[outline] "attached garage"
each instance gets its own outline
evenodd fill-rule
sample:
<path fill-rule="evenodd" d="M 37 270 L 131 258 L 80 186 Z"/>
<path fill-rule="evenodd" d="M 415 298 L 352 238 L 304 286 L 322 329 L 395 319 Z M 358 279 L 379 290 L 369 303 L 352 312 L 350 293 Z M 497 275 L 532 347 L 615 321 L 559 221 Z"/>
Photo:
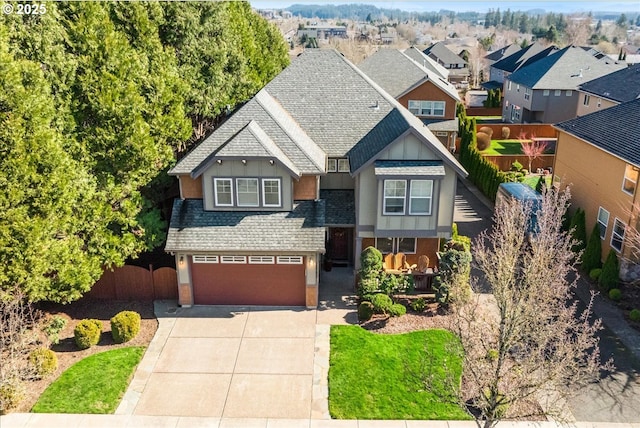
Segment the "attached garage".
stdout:
<path fill-rule="evenodd" d="M 305 261 L 303 256 L 281 256 L 261 255 L 257 256 L 217 255 L 195 255 L 190 258 L 194 304 L 201 305 L 257 305 L 280 306 L 305 306 Z"/>

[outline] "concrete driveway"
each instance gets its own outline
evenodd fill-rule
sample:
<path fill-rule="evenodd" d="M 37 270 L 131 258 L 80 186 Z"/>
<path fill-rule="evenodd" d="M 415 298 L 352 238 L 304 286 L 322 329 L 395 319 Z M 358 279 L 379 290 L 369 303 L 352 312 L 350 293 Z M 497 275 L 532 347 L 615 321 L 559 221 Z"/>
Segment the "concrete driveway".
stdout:
<path fill-rule="evenodd" d="M 329 325 L 316 325 L 317 311 L 299 308 L 195 307 L 187 309 L 176 308 L 174 302 L 156 302 L 156 312 L 159 322 L 159 329 L 150 345 L 116 414 L 242 418 L 286 418 L 303 419 L 328 417 L 326 377 L 328 369 Z"/>

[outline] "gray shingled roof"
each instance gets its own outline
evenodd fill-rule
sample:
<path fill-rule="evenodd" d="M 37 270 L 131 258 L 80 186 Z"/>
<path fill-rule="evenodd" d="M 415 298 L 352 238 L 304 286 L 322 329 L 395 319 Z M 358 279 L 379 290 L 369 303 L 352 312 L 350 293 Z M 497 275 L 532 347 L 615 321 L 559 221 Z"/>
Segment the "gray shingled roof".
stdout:
<path fill-rule="evenodd" d="M 273 252 L 292 251 L 309 252 L 324 251 L 325 241 L 324 201 L 302 201 L 295 204 L 292 212 L 268 212 L 204 211 L 202 200 L 188 199 L 175 199 L 165 250 L 169 252 L 188 251 L 223 251 L 228 252 L 239 251 Z"/>
<path fill-rule="evenodd" d="M 247 134 L 240 135 L 240 131 L 252 121 L 270 138 L 302 174 L 321 174 L 325 172 L 324 153 L 299 127 L 292 119 L 264 89 L 259 94 L 244 105 L 208 137 L 184 157 L 168 172 L 173 175 L 201 173 L 204 165 L 214 159 L 217 151 L 224 145 L 229 144 L 231 139 L 239 137 L 248 138 Z M 240 149 L 243 143 L 231 145 Z M 287 160 L 279 159 L 284 165 Z"/>
<path fill-rule="evenodd" d="M 424 54 L 421 50 L 413 46 L 406 49 L 403 53 L 415 61 L 444 79 L 448 79 L 449 74 L 449 70 L 445 68 L 434 60 L 428 56 Z"/>
<path fill-rule="evenodd" d="M 442 161 L 426 161 L 396 160 L 381 160 L 374 163 L 375 171 L 375 175 L 382 176 L 424 176 L 426 177 L 445 176 L 445 170 Z"/>
<path fill-rule="evenodd" d="M 516 43 L 513 43 L 509 45 L 498 49 L 486 55 L 484 58 L 491 61 L 498 61 L 511 55 L 523 49 Z"/>
<path fill-rule="evenodd" d="M 320 198 L 325 201 L 325 224 L 328 226 L 332 225 L 337 226 L 344 226 L 355 225 L 355 199 L 353 190 L 332 190 L 324 189 L 320 191 Z"/>
<path fill-rule="evenodd" d="M 458 93 L 454 86 L 435 73 L 429 70 L 400 51 L 396 49 L 386 48 L 382 48 L 359 64 L 358 68 L 396 99 L 416 87 L 428 81 L 432 82 L 433 84 L 454 100 L 460 101 Z"/>
<path fill-rule="evenodd" d="M 575 90 L 580 85 L 594 79 L 621 69 L 624 65 L 615 63 L 609 59 L 598 59 L 581 48 L 573 46 L 569 46 L 520 69 L 508 77 L 509 81 L 534 89 L 548 89 Z"/>
<path fill-rule="evenodd" d="M 527 66 L 558 51 L 557 47 L 552 45 L 547 47 L 538 42 L 535 42 L 525 48 L 505 57 L 490 66 L 493 68 L 513 73 L 519 69 Z"/>
<path fill-rule="evenodd" d="M 448 131 L 450 132 L 459 130 L 459 121 L 457 117 L 455 119 L 447 120 L 440 120 L 422 119 L 423 123 L 427 126 L 429 130 L 434 131 Z"/>
<path fill-rule="evenodd" d="M 640 98 L 596 112 L 559 123 L 555 127 L 575 136 L 631 164 L 640 167 Z"/>
<path fill-rule="evenodd" d="M 434 56 L 439 60 L 446 64 L 462 64 L 467 65 L 466 61 L 448 48 L 446 46 L 443 42 L 437 42 L 424 50 L 423 52 L 428 55 L 432 54 Z M 449 71 L 455 71 L 454 69 Z"/>
<path fill-rule="evenodd" d="M 636 64 L 631 66 L 590 81 L 581 85 L 579 89 L 594 95 L 620 103 L 630 101 L 640 97 L 640 64 Z"/>

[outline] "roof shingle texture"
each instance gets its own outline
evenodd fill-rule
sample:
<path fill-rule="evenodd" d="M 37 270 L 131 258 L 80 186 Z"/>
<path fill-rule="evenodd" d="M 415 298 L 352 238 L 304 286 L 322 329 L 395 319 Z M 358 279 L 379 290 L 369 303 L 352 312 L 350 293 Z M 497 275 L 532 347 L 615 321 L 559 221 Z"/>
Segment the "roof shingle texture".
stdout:
<path fill-rule="evenodd" d="M 454 100 L 460 101 L 457 91 L 454 86 L 433 72 L 429 70 L 400 51 L 396 49 L 386 48 L 382 48 L 359 64 L 357 67 L 396 99 L 404 93 L 420 84 L 430 81 L 438 88 Z"/>
<path fill-rule="evenodd" d="M 546 89 L 575 90 L 580 85 L 594 79 L 621 69 L 625 65 L 616 63 L 608 59 L 598 59 L 579 47 L 569 46 L 520 69 L 507 78 L 513 82 L 534 89 Z"/>
<path fill-rule="evenodd" d="M 590 81 L 581 85 L 580 89 L 589 93 L 614 101 L 621 103 L 633 100 L 634 99 L 640 97 L 640 64 L 636 64 L 631 66 L 601 77 Z"/>
<path fill-rule="evenodd" d="M 442 161 L 409 161 L 389 160 L 375 161 L 375 175 L 386 176 L 445 176 L 445 170 Z"/>
<path fill-rule="evenodd" d="M 531 64 L 557 51 L 559 49 L 554 46 L 545 47 L 539 43 L 533 43 L 525 48 L 505 57 L 490 66 L 493 68 L 509 72 L 514 72 L 521 68 Z"/>
<path fill-rule="evenodd" d="M 446 46 L 443 42 L 437 42 L 424 50 L 423 52 L 428 55 L 431 54 L 437 58 L 444 63 L 449 64 L 467 64 L 466 61 L 448 48 Z"/>
<path fill-rule="evenodd" d="M 444 79 L 448 79 L 449 74 L 449 70 L 445 68 L 434 60 L 425 54 L 420 50 L 413 46 L 406 49 L 403 53 L 415 61 Z"/>
<path fill-rule="evenodd" d="M 320 198 L 325 201 L 325 223 L 327 226 L 332 225 L 340 225 L 342 226 L 355 225 L 355 199 L 353 190 L 332 190 L 324 189 L 320 191 Z"/>
<path fill-rule="evenodd" d="M 323 250 L 325 245 L 324 210 L 324 201 L 302 201 L 295 203 L 292 212 L 272 212 L 204 211 L 202 200 L 190 199 L 176 199 L 174 202 L 170 226 L 165 250 L 169 252 L 184 251 L 212 251 L 239 252 L 246 251 L 267 252 L 294 251 L 314 252 Z"/>
<path fill-rule="evenodd" d="M 640 98 L 628 102 L 583 116 L 559 123 L 556 127 L 590 143 L 615 156 L 631 164 L 640 167 Z"/>

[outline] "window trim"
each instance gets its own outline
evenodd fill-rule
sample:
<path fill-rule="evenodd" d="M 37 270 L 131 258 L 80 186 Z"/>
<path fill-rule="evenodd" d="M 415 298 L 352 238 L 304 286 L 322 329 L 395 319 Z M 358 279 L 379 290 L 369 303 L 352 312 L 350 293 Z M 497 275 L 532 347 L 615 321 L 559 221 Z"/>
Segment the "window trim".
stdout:
<path fill-rule="evenodd" d="M 434 184 L 433 180 L 423 179 L 417 179 L 415 180 L 410 180 L 409 199 L 409 215 L 424 215 L 428 216 L 432 214 L 433 191 Z M 430 184 L 430 189 L 429 196 L 413 196 L 412 193 L 414 187 L 414 183 L 418 183 L 419 182 L 424 182 Z M 426 212 L 415 212 L 412 210 L 413 200 L 416 199 L 428 199 L 428 207 Z"/>
<path fill-rule="evenodd" d="M 550 94 L 550 90 L 548 89 L 544 89 L 543 92 L 543 96 L 549 96 Z"/>
<path fill-rule="evenodd" d="M 233 178 L 220 178 L 214 177 L 214 202 L 215 206 L 222 207 L 234 207 L 234 203 Z M 230 184 L 230 196 L 231 202 L 228 204 L 224 203 L 219 203 L 218 196 L 218 190 L 217 183 L 220 181 L 228 181 Z"/>
<path fill-rule="evenodd" d="M 303 264 L 303 256 L 277 256 L 277 264 L 293 265 L 294 264 Z"/>
<path fill-rule="evenodd" d="M 211 255 L 194 254 L 193 256 L 192 254 L 192 262 L 195 264 L 201 264 L 199 263 L 206 264 L 219 263 L 219 257 L 216 255 L 213 256 Z"/>
<path fill-rule="evenodd" d="M 406 210 L 407 194 L 407 179 L 389 179 L 383 181 L 383 211 L 383 215 L 405 215 Z M 402 197 L 398 196 L 386 196 L 386 190 L 387 184 L 392 182 L 400 182 L 404 183 L 404 194 Z M 403 201 L 402 210 L 401 212 L 388 212 L 386 203 L 387 199 L 400 199 L 401 197 Z"/>
<path fill-rule="evenodd" d="M 524 99 L 527 100 L 529 100 L 531 97 L 531 89 L 527 87 L 525 87 L 524 95 Z"/>
<path fill-rule="evenodd" d="M 395 254 L 401 252 L 405 254 L 417 254 L 417 238 L 413 237 L 374 237 L 374 247 L 384 254 Z M 401 240 L 413 240 L 413 251 L 400 251 L 399 245 Z M 391 240 L 391 252 L 384 252 L 378 248 L 378 244 L 379 240 L 384 240 L 386 241 Z"/>
<path fill-rule="evenodd" d="M 248 263 L 251 264 L 275 264 L 275 257 L 273 256 L 257 256 L 253 255 L 255 256 L 249 256 L 248 259 Z"/>
<path fill-rule="evenodd" d="M 585 106 L 589 106 L 591 96 L 588 94 L 584 94 L 583 101 L 583 105 Z"/>
<path fill-rule="evenodd" d="M 413 114 L 417 116 L 440 117 L 445 117 L 446 113 L 446 101 L 436 100 L 409 100 L 407 106 L 408 110 Z M 429 108 L 424 107 L 429 104 Z"/>
<path fill-rule="evenodd" d="M 416 254 L 417 252 L 417 238 L 413 237 L 414 238 L 408 237 L 399 237 L 394 239 L 396 239 L 396 249 L 398 253 L 401 252 L 399 247 L 400 245 L 400 240 L 413 240 L 413 250 L 411 251 L 402 251 L 402 253 L 407 254 Z"/>
<path fill-rule="evenodd" d="M 256 178 L 246 177 L 235 177 L 236 189 L 236 203 L 238 207 L 246 207 L 251 208 L 260 207 L 260 179 Z M 248 181 L 256 181 L 256 190 L 255 195 L 257 200 L 256 204 L 240 204 L 240 196 L 239 181 L 243 181 L 241 180 Z"/>
<path fill-rule="evenodd" d="M 247 262 L 247 257 L 245 256 L 231 255 L 223 255 L 221 256 L 220 257 L 220 263 L 223 264 L 246 264 Z"/>
<path fill-rule="evenodd" d="M 337 172 L 344 173 L 344 172 L 348 173 L 350 172 L 350 168 L 349 159 L 347 158 L 338 158 L 337 161 Z M 346 162 L 346 166 L 345 168 L 345 164 Z"/>
<path fill-rule="evenodd" d="M 605 209 L 601 206 L 600 206 L 598 211 L 597 218 L 597 223 L 599 226 L 600 232 L 600 239 L 603 240 L 605 239 L 607 230 L 608 228 L 608 224 L 610 217 L 610 212 Z M 601 213 L 606 213 L 606 223 L 601 222 Z"/>
<path fill-rule="evenodd" d="M 565 96 L 566 95 L 568 97 L 572 96 L 573 90 L 566 90 Z"/>
<path fill-rule="evenodd" d="M 508 83 L 507 88 L 510 92 L 512 88 L 512 82 L 509 79 Z"/>
<path fill-rule="evenodd" d="M 262 206 L 267 207 L 282 207 L 282 184 L 280 178 L 261 178 L 262 202 Z M 265 184 L 269 181 L 278 182 L 278 204 L 267 204 L 266 199 L 266 193 Z"/>
<path fill-rule="evenodd" d="M 560 96 L 562 92 L 562 90 L 558 89 L 557 88 L 554 92 L 554 96 Z"/>
<path fill-rule="evenodd" d="M 337 159 L 335 158 L 328 158 L 327 161 L 327 172 L 337 172 Z"/>
<path fill-rule="evenodd" d="M 615 218 L 610 241 L 610 245 L 616 252 L 620 253 L 622 250 L 627 225 L 618 218 L 616 216 Z M 621 235 L 616 232 L 616 228 L 617 224 L 623 225 L 622 231 Z M 614 244 L 614 238 L 620 241 L 620 248 L 617 248 Z"/>
<path fill-rule="evenodd" d="M 633 166 L 634 165 L 626 164 L 625 168 L 625 172 L 623 178 L 622 187 L 622 191 L 625 193 L 633 196 L 636 190 L 638 177 L 637 178 L 638 172 L 638 168 Z M 636 179 L 635 181 L 628 177 L 627 178 L 627 173 L 629 169 L 630 168 L 636 171 Z M 629 182 L 633 183 L 633 188 L 631 192 L 628 191 L 625 187 L 625 183 Z"/>

